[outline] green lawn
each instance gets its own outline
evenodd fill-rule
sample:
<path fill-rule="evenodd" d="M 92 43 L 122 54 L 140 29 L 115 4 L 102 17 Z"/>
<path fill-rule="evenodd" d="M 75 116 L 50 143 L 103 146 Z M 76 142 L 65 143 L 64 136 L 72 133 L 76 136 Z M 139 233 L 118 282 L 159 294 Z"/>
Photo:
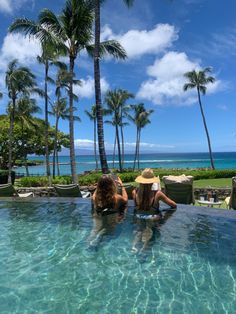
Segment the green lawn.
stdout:
<path fill-rule="evenodd" d="M 213 187 L 214 188 L 223 188 L 227 187 L 230 188 L 232 184 L 232 179 L 230 178 L 222 178 L 218 179 L 206 179 L 198 180 L 194 181 L 194 187 L 197 188 Z"/>

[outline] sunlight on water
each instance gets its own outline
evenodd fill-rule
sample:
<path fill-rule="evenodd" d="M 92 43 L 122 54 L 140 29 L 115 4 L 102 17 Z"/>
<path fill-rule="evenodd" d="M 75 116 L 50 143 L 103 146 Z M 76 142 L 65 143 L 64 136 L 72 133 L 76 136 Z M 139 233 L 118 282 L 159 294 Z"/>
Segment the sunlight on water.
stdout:
<path fill-rule="evenodd" d="M 59 203 L 42 202 L 24 203 L 0 202 L 0 313 L 202 313 L 234 313 L 236 308 L 236 213 L 227 211 L 201 208 L 193 209 L 180 205 L 176 212 L 163 212 L 163 220 L 151 225 L 133 218 L 131 206 L 124 221 L 119 221 L 112 214 L 96 221 L 91 218 L 91 204 L 82 200 L 81 204 L 71 202 Z M 138 232 L 143 232 L 141 240 L 135 244 L 136 253 L 131 250 Z M 151 238 L 144 250 L 145 238 L 151 235 Z"/>

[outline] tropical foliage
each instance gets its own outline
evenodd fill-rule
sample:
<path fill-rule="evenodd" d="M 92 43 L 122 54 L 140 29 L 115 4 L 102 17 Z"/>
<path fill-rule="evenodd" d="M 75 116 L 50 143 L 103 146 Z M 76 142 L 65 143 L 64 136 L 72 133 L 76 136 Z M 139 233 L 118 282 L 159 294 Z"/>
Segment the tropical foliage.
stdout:
<path fill-rule="evenodd" d="M 197 71 L 193 70 L 193 71 L 185 73 L 185 76 L 188 81 L 183 87 L 184 91 L 186 91 L 190 89 L 197 89 L 198 100 L 202 117 L 205 130 L 207 138 L 209 152 L 211 164 L 211 166 L 213 170 L 215 169 L 213 157 L 212 152 L 211 143 L 204 112 L 201 100 L 201 94 L 205 95 L 207 89 L 206 85 L 210 83 L 214 83 L 215 82 L 215 78 L 211 76 L 208 76 L 209 73 L 211 73 L 211 68 L 208 67 L 201 71 Z"/>
<path fill-rule="evenodd" d="M 153 112 L 153 110 L 146 110 L 143 103 L 142 103 L 135 105 L 131 105 L 131 109 L 133 110 L 133 114 L 128 114 L 128 118 L 135 124 L 136 128 L 136 144 L 133 169 L 134 170 L 136 166 L 136 161 L 139 169 L 140 163 L 140 147 L 141 135 L 141 131 L 147 124 L 151 123 L 150 119 L 149 118 L 150 116 Z"/>

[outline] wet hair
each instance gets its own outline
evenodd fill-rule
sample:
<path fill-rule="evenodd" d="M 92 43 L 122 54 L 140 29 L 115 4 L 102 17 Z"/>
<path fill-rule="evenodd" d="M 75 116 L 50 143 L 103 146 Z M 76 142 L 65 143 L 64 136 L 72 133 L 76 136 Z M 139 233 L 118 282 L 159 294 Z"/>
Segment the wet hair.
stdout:
<path fill-rule="evenodd" d="M 140 184 L 138 190 L 137 194 L 138 198 L 138 206 L 139 210 L 145 211 L 149 211 L 151 208 L 150 200 L 153 194 L 152 188 L 152 184 Z"/>
<path fill-rule="evenodd" d="M 99 208 L 103 209 L 107 207 L 112 208 L 116 207 L 115 206 L 115 205 L 116 186 L 114 181 L 110 176 L 104 175 L 98 180 L 95 198 L 95 205 L 97 208 L 97 212 L 99 209 Z"/>

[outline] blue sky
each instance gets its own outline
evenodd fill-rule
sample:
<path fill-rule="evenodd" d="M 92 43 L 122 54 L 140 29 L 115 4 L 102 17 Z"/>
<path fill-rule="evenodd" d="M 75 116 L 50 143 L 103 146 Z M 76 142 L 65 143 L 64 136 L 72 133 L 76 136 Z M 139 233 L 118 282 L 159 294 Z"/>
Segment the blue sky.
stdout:
<path fill-rule="evenodd" d="M 207 94 L 202 99 L 212 142 L 213 151 L 235 151 L 236 145 L 236 108 L 235 104 L 236 94 L 235 62 L 236 50 L 236 27 L 235 16 L 236 4 L 234 0 L 228 0 L 227 5 L 221 1 L 203 0 L 135 0 L 132 8 L 127 9 L 121 0 L 107 0 L 104 4 L 102 10 L 102 39 L 118 39 L 126 50 L 129 58 L 125 61 L 105 60 L 101 63 L 102 89 L 104 94 L 108 89 L 120 88 L 128 90 L 137 97 L 129 103 L 138 103 L 143 102 L 147 108 L 155 110 L 151 118 L 152 123 L 143 130 L 141 141 L 141 151 L 170 152 L 202 152 L 207 151 L 207 143 L 195 91 L 184 93 L 182 87 L 185 82 L 183 73 L 196 69 L 200 69 L 211 65 L 216 82 L 208 86 Z M 35 20 L 40 10 L 46 6 L 58 14 L 65 1 L 59 0 L 0 0 L 1 25 L 0 30 L 0 90 L 4 92 L 4 72 L 9 61 L 15 58 L 32 69 L 37 76 L 39 85 L 42 84 L 43 69 L 35 62 L 35 56 L 41 52 L 37 42 L 31 41 L 18 34 L 14 35 L 7 34 L 8 25 L 16 18 L 25 16 Z M 82 80 L 83 86 L 75 91 L 81 99 L 77 105 L 82 122 L 75 125 L 76 147 L 92 149 L 93 133 L 92 124 L 83 112 L 89 109 L 94 102 L 93 63 L 85 54 L 81 54 L 76 63 L 76 70 L 77 78 Z M 125 128 L 126 150 L 130 151 L 134 149 L 135 137 L 135 127 L 131 125 Z M 114 139 L 114 129 L 106 124 L 105 129 L 105 138 L 107 149 L 111 149 Z M 4 113 L 7 100 L 6 96 L 0 103 L 0 114 Z M 64 121 L 60 126 L 61 130 L 68 132 L 68 122 Z M 54 89 L 50 86 L 50 95 L 53 100 Z M 51 76 L 56 74 L 53 68 Z M 43 102 L 39 102 L 43 109 Z M 50 118 L 52 125 L 54 120 Z"/>

